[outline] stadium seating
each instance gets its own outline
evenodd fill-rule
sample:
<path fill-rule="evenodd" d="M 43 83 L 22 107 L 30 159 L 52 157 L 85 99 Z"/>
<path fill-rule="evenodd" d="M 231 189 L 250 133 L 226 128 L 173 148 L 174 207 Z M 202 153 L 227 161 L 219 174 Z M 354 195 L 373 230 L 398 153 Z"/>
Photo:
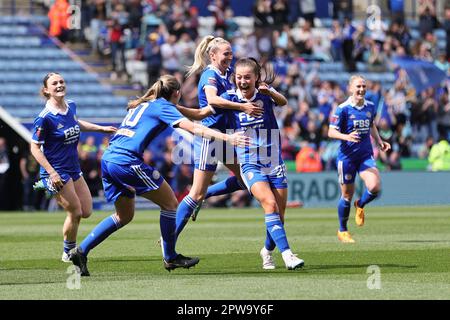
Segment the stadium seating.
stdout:
<path fill-rule="evenodd" d="M 60 72 L 67 82 L 67 98 L 73 100 L 77 103 L 79 116 L 85 118 L 115 118 L 120 119 L 124 116 L 128 98 L 114 95 L 111 86 L 101 84 L 99 75 L 88 72 L 82 63 L 72 59 L 70 51 L 59 48 L 55 42 L 45 34 L 45 30 L 41 25 L 48 24 L 47 17 L 41 17 L 1 16 L 0 21 L 0 79 L 0 105 L 14 116 L 27 121 L 37 116 L 43 108 L 45 101 L 39 94 L 44 76 L 49 72 Z"/>

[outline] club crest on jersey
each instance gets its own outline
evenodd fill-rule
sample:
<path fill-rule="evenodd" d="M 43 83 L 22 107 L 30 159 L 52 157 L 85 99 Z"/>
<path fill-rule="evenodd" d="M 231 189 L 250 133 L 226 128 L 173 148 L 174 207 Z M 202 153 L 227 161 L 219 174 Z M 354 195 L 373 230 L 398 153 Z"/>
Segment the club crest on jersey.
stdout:
<path fill-rule="evenodd" d="M 371 112 L 368 111 L 366 114 L 368 118 L 369 117 L 370 119 L 371 115 Z"/>
<path fill-rule="evenodd" d="M 160 171 L 154 170 L 152 174 L 152 176 L 154 180 L 158 180 L 160 177 L 160 173 L 158 172 Z"/>
<path fill-rule="evenodd" d="M 74 120 L 77 121 L 78 121 L 76 115 L 74 115 Z"/>
<path fill-rule="evenodd" d="M 351 180 L 352 179 L 352 175 L 350 174 L 345 174 L 345 179 L 347 180 Z"/>
<path fill-rule="evenodd" d="M 40 136 L 43 131 L 42 127 L 38 127 L 36 130 L 36 135 L 39 139 L 40 137 Z"/>
<path fill-rule="evenodd" d="M 258 101 L 254 102 L 257 106 L 263 108 L 264 104 L 262 100 L 256 100 Z"/>

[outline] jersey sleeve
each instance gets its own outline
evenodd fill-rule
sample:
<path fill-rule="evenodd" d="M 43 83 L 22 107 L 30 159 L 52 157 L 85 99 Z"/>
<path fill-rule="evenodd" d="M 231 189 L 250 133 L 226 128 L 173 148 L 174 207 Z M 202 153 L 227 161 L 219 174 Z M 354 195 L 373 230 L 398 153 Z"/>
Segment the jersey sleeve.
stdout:
<path fill-rule="evenodd" d="M 44 117 L 37 117 L 34 122 L 32 132 L 32 141 L 39 144 L 44 144 L 47 130 L 46 126 L 46 122 Z"/>
<path fill-rule="evenodd" d="M 344 116 L 345 118 L 345 112 L 343 107 L 337 107 L 335 111 L 331 116 L 330 118 L 330 122 L 329 127 L 335 128 L 336 129 L 340 131 L 340 130 L 343 126 Z"/>
<path fill-rule="evenodd" d="M 216 77 L 216 72 L 213 70 L 205 70 L 202 75 L 200 80 L 201 82 L 201 88 L 203 91 L 206 87 L 210 87 L 216 89 L 218 92 L 218 80 Z"/>
<path fill-rule="evenodd" d="M 179 111 L 174 105 L 167 105 L 162 108 L 162 111 L 160 115 L 160 120 L 164 123 L 172 127 L 176 126 L 177 124 L 183 120 L 187 120 L 187 118 L 182 115 Z"/>

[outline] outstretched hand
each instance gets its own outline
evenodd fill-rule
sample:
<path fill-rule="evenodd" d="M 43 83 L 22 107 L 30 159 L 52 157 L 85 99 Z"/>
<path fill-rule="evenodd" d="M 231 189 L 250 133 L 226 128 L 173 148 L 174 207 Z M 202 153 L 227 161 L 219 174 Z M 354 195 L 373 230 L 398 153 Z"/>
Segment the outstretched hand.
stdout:
<path fill-rule="evenodd" d="M 103 128 L 103 132 L 105 133 L 109 133 L 111 134 L 116 132 L 117 130 L 117 128 L 113 126 L 104 126 Z"/>
<path fill-rule="evenodd" d="M 244 131 L 238 131 L 240 132 L 236 132 L 230 135 L 227 136 L 229 136 L 227 140 L 230 144 L 235 145 L 233 146 L 244 147 L 250 145 L 251 141 L 251 138 L 245 135 L 244 136 Z"/>
<path fill-rule="evenodd" d="M 256 104 L 248 102 L 242 104 L 241 109 L 242 111 L 251 116 L 257 118 L 264 114 L 264 109 Z"/>
<path fill-rule="evenodd" d="M 359 134 L 357 130 L 354 131 L 347 135 L 348 137 L 348 141 L 351 142 L 357 143 L 360 142 L 360 138 Z"/>

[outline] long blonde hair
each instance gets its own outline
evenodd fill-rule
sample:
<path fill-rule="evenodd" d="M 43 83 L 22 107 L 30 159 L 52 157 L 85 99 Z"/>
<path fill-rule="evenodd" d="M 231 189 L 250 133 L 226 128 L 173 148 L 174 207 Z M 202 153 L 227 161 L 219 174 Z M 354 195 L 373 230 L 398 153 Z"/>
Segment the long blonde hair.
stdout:
<path fill-rule="evenodd" d="M 133 100 L 128 103 L 127 110 L 135 108 L 142 103 L 159 98 L 164 98 L 169 101 L 173 93 L 181 89 L 181 85 L 179 82 L 174 76 L 170 75 L 164 75 L 159 78 L 143 96 L 137 99 Z"/>
<path fill-rule="evenodd" d="M 187 77 L 197 73 L 202 70 L 207 66 L 210 61 L 209 54 L 217 51 L 220 45 L 225 44 L 230 44 L 228 41 L 220 37 L 215 37 L 210 35 L 204 37 L 197 47 L 195 52 L 194 59 L 194 63 L 188 67 Z"/>

